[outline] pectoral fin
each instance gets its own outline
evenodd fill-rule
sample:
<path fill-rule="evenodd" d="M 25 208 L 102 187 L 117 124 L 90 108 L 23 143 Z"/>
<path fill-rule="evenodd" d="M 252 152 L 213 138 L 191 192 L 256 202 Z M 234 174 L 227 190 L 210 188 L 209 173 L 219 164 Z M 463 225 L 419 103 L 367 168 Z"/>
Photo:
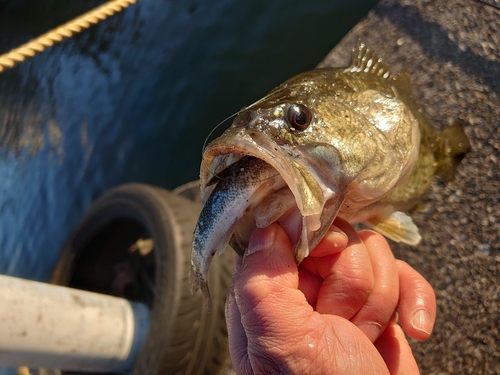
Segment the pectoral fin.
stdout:
<path fill-rule="evenodd" d="M 411 217 L 400 211 L 397 211 L 392 213 L 389 217 L 383 220 L 371 219 L 365 222 L 364 224 L 372 228 L 387 237 L 396 242 L 400 242 L 415 246 L 420 242 L 421 238 L 418 227 L 413 222 Z"/>

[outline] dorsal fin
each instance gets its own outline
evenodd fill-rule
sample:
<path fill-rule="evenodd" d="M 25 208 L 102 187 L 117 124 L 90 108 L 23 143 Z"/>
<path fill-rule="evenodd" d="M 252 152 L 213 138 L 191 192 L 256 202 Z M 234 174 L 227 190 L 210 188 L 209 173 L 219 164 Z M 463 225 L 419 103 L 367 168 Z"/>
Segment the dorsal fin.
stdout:
<path fill-rule="evenodd" d="M 357 45 L 353 52 L 352 59 L 351 63 L 348 70 L 352 72 L 362 72 L 374 74 L 383 78 L 389 79 L 393 76 L 388 67 L 383 64 L 381 59 L 370 49 L 362 42 L 358 41 Z"/>

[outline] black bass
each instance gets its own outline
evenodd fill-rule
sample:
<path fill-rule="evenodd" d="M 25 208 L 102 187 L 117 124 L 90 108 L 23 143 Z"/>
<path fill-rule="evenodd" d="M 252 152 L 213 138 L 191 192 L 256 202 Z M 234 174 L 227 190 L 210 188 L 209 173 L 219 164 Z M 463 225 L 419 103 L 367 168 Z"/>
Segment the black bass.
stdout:
<path fill-rule="evenodd" d="M 452 126 L 441 133 L 432 130 L 412 97 L 408 73 L 403 71 L 394 76 L 372 51 L 361 42 L 354 51 L 351 65 L 346 68 L 323 68 L 300 74 L 281 84 L 259 101 L 240 111 L 229 129 L 205 148 L 201 170 L 201 190 L 204 207 L 195 229 L 191 262 L 191 280 L 193 292 L 200 287 L 208 302 L 207 272 L 215 251 L 223 252 L 228 242 L 241 256 L 245 251 L 250 233 L 256 227 L 264 227 L 276 221 L 284 227 L 295 247 L 295 259 L 299 264 L 321 240 L 337 216 L 353 223 L 364 223 L 395 241 L 415 245 L 421 240 L 418 228 L 404 212 L 420 202 L 434 175 L 439 174 L 447 181 L 452 179 L 458 164 L 471 146 L 460 124 Z"/>

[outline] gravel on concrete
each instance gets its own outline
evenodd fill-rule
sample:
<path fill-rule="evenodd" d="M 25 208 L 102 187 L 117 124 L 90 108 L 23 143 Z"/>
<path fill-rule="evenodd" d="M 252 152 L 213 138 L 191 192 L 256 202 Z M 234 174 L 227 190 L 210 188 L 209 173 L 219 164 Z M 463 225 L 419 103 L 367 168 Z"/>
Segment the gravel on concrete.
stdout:
<path fill-rule="evenodd" d="M 411 214 L 423 235 L 423 241 L 416 247 L 391 243 L 397 257 L 405 260 L 425 276 L 434 287 L 437 295 L 438 312 L 435 330 L 431 338 L 424 342 L 412 341 L 412 346 L 422 373 L 435 375 L 456 374 L 500 374 L 500 10 L 477 0 L 384 0 L 379 3 L 332 51 L 319 66 L 346 66 L 350 59 L 351 50 L 358 39 L 366 43 L 396 72 L 404 68 L 410 72 L 414 95 L 431 124 L 440 131 L 457 118 L 466 123 L 465 130 L 471 141 L 472 150 L 463 161 L 453 182 L 446 185 L 437 177 L 425 199 L 425 210 Z"/>

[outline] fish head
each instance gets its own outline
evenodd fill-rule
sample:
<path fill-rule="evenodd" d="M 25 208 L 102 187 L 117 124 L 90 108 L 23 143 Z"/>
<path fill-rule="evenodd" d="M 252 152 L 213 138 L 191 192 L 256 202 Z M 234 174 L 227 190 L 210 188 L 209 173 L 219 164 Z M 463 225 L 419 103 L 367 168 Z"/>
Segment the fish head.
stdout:
<path fill-rule="evenodd" d="M 282 177 L 292 194 L 299 212 L 302 217 L 302 227 L 299 235 L 289 236 L 297 238 L 295 246 L 296 261 L 300 262 L 319 241 L 329 228 L 342 204 L 353 177 L 350 169 L 343 163 L 341 152 L 329 141 L 331 137 L 326 130 L 330 123 L 320 116 L 324 100 L 318 91 L 311 96 L 306 87 L 313 87 L 317 89 L 318 85 L 294 85 L 285 83 L 258 102 L 240 111 L 229 128 L 220 137 L 209 143 L 204 151 L 201 172 L 202 201 L 206 201 L 219 174 L 244 156 L 253 156 L 266 162 Z"/>

